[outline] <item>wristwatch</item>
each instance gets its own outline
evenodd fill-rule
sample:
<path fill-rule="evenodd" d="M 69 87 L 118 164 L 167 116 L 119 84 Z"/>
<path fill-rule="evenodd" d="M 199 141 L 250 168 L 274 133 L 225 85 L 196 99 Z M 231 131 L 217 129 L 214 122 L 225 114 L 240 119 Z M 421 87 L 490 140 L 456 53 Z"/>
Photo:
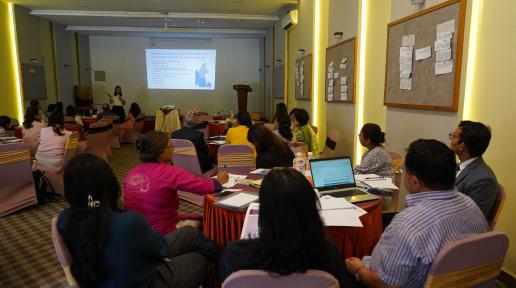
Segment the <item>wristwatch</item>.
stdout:
<path fill-rule="evenodd" d="M 362 268 L 366 269 L 365 268 L 367 267 L 364 266 L 362 266 L 358 268 L 355 273 L 355 279 L 357 282 L 361 282 L 360 274 L 359 273 Z"/>

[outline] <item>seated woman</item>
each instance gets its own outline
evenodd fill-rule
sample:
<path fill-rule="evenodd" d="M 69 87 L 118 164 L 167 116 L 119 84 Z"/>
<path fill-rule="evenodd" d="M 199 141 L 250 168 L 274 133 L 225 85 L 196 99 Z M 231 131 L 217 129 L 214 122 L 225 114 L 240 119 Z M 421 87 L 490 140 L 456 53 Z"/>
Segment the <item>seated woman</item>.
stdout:
<path fill-rule="evenodd" d="M 310 269 L 323 270 L 333 275 L 339 282 L 341 287 L 346 287 L 346 278 L 351 276 L 346 273 L 338 252 L 337 248 L 326 239 L 323 224 L 318 211 L 318 197 L 310 184 L 302 174 L 290 168 L 274 168 L 263 180 L 259 193 L 259 238 L 248 240 L 236 240 L 229 243 L 222 256 L 219 267 L 220 274 L 222 281 L 234 272 L 246 269 L 262 269 L 274 274 L 285 275 L 296 273 L 303 273 Z"/>
<path fill-rule="evenodd" d="M 389 154 L 384 148 L 382 144 L 385 142 L 385 134 L 377 124 L 368 123 L 363 126 L 359 135 L 359 139 L 362 146 L 366 147 L 368 150 L 362 157 L 361 163 L 354 168 L 354 174 L 376 174 L 385 177 L 393 177 L 392 168 L 392 160 Z"/>
<path fill-rule="evenodd" d="M 216 262 L 220 257 L 220 248 L 213 242 L 209 240 L 197 229 L 190 227 L 184 227 L 164 237 L 154 232 L 142 215 L 121 209 L 116 205 L 120 195 L 120 189 L 117 179 L 106 162 L 96 156 L 85 153 L 69 161 L 64 172 L 64 196 L 70 207 L 65 209 L 59 214 L 57 227 L 73 259 L 70 271 L 81 287 L 199 287 L 205 277 L 209 261 Z"/>
<path fill-rule="evenodd" d="M 237 115 L 237 120 L 236 122 L 237 126 L 232 128 L 228 129 L 225 140 L 227 144 L 244 144 L 250 146 L 254 150 L 254 146 L 249 142 L 247 137 L 249 128 L 253 126 L 250 116 L 249 112 L 245 111 L 240 111 Z"/>
<path fill-rule="evenodd" d="M 83 123 L 81 118 L 79 114 L 78 116 L 75 109 L 73 105 L 68 105 L 66 108 L 65 123 L 67 123 L 69 121 L 77 124 L 83 126 Z M 66 120 L 69 119 L 71 120 Z"/>
<path fill-rule="evenodd" d="M 133 102 L 130 107 L 129 113 L 125 119 L 124 123 L 123 123 L 118 126 L 119 132 L 119 138 L 122 139 L 127 130 L 131 130 L 134 126 L 136 122 L 138 115 L 140 115 L 141 111 L 140 107 L 137 103 Z"/>
<path fill-rule="evenodd" d="M 293 134 L 291 128 L 291 118 L 287 115 L 281 115 L 277 117 L 278 129 L 274 131 L 280 138 L 286 142 L 291 142 L 293 138 Z"/>
<path fill-rule="evenodd" d="M 308 152 L 312 152 L 314 156 L 319 156 L 319 150 L 317 141 L 317 137 L 313 129 L 309 124 L 309 115 L 306 110 L 301 108 L 297 108 L 294 112 L 293 117 L 294 115 L 294 120 L 292 124 L 298 127 L 299 131 L 295 136 L 296 137 L 295 141 L 302 142 L 306 144 L 308 148 Z"/>
<path fill-rule="evenodd" d="M 124 181 L 124 194 L 125 208 L 139 212 L 144 215 L 154 229 L 161 235 L 165 235 L 175 230 L 180 218 L 177 212 L 179 204 L 178 190 L 190 192 L 200 195 L 208 194 L 222 189 L 222 184 L 228 181 L 229 177 L 227 173 L 222 172 L 217 175 L 217 180 L 198 177 L 181 168 L 171 165 L 173 150 L 172 143 L 168 134 L 164 132 L 150 131 L 139 144 L 140 159 L 143 163 L 129 171 Z"/>
<path fill-rule="evenodd" d="M 294 108 L 290 111 L 289 115 L 291 123 L 291 127 L 290 128 L 293 136 L 291 140 L 293 142 L 297 142 L 298 140 L 296 139 L 302 139 L 303 137 L 303 135 L 298 126 L 299 126 L 297 121 L 294 115 L 296 111 L 299 108 Z"/>
<path fill-rule="evenodd" d="M 278 103 L 276 106 L 276 110 L 275 114 L 272 119 L 271 123 L 274 125 L 273 130 L 277 130 L 279 127 L 279 117 L 282 116 L 288 116 L 287 111 L 287 106 L 284 104 L 286 103 Z"/>
<path fill-rule="evenodd" d="M 54 112 L 48 116 L 48 127 L 45 127 L 40 130 L 39 143 L 35 157 L 39 164 L 50 166 L 60 166 L 63 160 L 66 143 L 72 132 L 64 129 L 64 115 L 58 112 Z"/>
<path fill-rule="evenodd" d="M 42 111 L 37 108 L 37 106 L 29 106 L 26 110 L 24 117 L 24 121 L 22 127 L 23 143 L 27 144 L 31 149 L 31 155 L 34 156 L 37 150 L 39 143 L 38 135 L 43 127 L 46 127 L 46 123 L 42 123 Z"/>
<path fill-rule="evenodd" d="M 292 151 L 289 147 L 286 142 L 283 141 L 263 125 L 256 125 L 249 128 L 248 135 L 248 141 L 253 144 L 256 149 L 257 154 L 256 159 L 256 168 L 290 167 L 292 167 L 293 162 L 292 162 L 295 157 Z"/>

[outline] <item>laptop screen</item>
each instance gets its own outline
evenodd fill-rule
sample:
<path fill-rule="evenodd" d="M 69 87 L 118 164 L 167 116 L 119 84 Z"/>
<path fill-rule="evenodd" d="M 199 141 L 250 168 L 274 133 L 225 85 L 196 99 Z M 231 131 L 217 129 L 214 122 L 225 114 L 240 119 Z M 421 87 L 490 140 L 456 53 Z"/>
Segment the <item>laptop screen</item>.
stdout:
<path fill-rule="evenodd" d="M 353 187 L 355 186 L 355 180 L 350 157 L 343 157 L 341 158 L 337 158 L 319 159 L 310 161 L 310 165 L 314 187 L 319 190 L 328 190 L 340 188 Z"/>

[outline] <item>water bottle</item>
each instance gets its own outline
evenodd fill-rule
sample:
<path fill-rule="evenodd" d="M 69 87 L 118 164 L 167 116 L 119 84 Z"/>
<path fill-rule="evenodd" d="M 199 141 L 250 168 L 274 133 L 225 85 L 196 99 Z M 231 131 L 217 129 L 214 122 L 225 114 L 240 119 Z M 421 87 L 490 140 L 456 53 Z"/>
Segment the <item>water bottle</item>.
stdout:
<path fill-rule="evenodd" d="M 307 157 L 307 159 L 305 165 L 305 171 L 309 172 L 310 170 L 310 160 L 314 159 L 313 158 L 313 152 L 308 152 Z"/>
<path fill-rule="evenodd" d="M 298 152 L 295 154 L 295 158 L 293 160 L 293 168 L 298 171 L 304 175 L 305 170 L 305 166 L 306 160 L 303 152 Z"/>

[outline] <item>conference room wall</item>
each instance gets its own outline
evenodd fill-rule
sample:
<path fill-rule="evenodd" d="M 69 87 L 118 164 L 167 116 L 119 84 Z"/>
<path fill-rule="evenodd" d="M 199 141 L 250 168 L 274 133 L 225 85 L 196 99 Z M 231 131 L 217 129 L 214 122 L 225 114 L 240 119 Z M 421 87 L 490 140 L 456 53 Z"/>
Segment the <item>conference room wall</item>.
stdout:
<path fill-rule="evenodd" d="M 387 107 L 386 126 L 386 137 L 389 142 L 390 150 L 403 153 L 410 143 L 415 140 L 421 138 L 433 138 L 448 143 L 448 133 L 456 126 L 459 119 L 458 113 L 454 112 L 435 111 L 414 109 L 410 109 L 391 107 Z M 430 0 L 421 5 L 414 5 L 409 1 L 391 1 L 391 21 L 397 20 L 422 10 L 447 1 L 445 0 Z M 467 41 L 469 32 L 469 18 L 467 16 L 464 42 L 461 87 L 462 88 L 465 77 L 467 53 Z M 464 94 L 464 89 L 461 89 L 460 94 L 461 104 Z M 468 9 L 468 16 L 470 13 L 470 9 Z"/>
<path fill-rule="evenodd" d="M 47 100 L 39 100 L 44 110 L 49 103 L 55 103 L 57 100 L 56 75 L 54 63 L 53 40 L 51 22 L 45 19 L 31 15 L 29 10 L 23 7 L 15 5 L 15 9 L 16 30 L 19 58 L 20 63 L 27 63 L 31 64 L 33 59 L 37 60 L 36 65 L 44 65 L 45 77 L 45 81 Z M 28 106 L 30 100 L 24 100 L 24 107 Z"/>
<path fill-rule="evenodd" d="M 226 111 L 230 110 L 237 111 L 237 99 L 236 94 L 231 85 L 248 81 L 253 90 L 248 97 L 248 111 L 262 111 L 260 95 L 260 39 L 213 39 L 209 42 L 188 40 L 156 40 L 153 47 L 149 38 L 145 37 L 128 37 L 90 36 L 90 42 L 91 60 L 92 70 L 106 71 L 106 82 L 93 82 L 93 93 L 94 103 L 100 104 L 109 100 L 105 93 L 112 93 L 115 85 L 121 85 L 127 102 L 126 107 L 127 113 L 131 102 L 137 102 L 147 115 L 155 115 L 156 110 L 160 107 L 167 104 L 174 104 L 183 111 L 190 106 L 195 106 L 200 111 L 205 111 L 211 114 L 217 112 L 222 108 Z M 216 79 L 215 90 L 163 90 L 147 89 L 145 48 L 173 49 L 217 49 Z"/>
<path fill-rule="evenodd" d="M 352 37 L 357 36 L 358 28 L 359 1 L 351 0 L 329 0 L 328 27 L 328 47 Z M 355 141 L 354 135 L 355 125 L 355 104 L 343 103 L 334 103 L 326 102 L 326 114 L 327 130 L 335 129 L 341 134 L 335 152 L 335 156 L 353 156 Z M 334 35 L 335 32 L 342 32 L 343 34 L 341 39 L 336 38 Z M 358 45 L 358 37 L 357 42 Z"/>
<path fill-rule="evenodd" d="M 494 171 L 498 180 L 505 188 L 507 198 L 497 225 L 495 229 L 507 233 L 510 239 L 509 251 L 504 261 L 504 270 L 516 277 L 516 226 L 514 222 L 516 215 L 516 197 L 514 193 L 516 189 L 516 180 L 514 176 L 516 169 L 516 153 L 514 147 L 516 140 L 516 130 L 513 125 L 516 121 L 516 115 L 514 111 L 514 68 L 516 66 L 516 19 L 513 14 L 516 9 L 516 0 L 502 0 L 498 1 L 480 1 L 482 7 L 480 16 L 477 52 L 471 100 L 470 119 L 483 122 L 490 126 L 492 130 L 492 139 L 489 147 L 483 157 Z"/>
<path fill-rule="evenodd" d="M 8 5 L 5 1 L 0 0 L 0 54 L 2 57 L 0 63 L 0 87 L 0 92 L 2 96 L 0 96 L 0 115 L 8 115 L 11 117 L 19 117 L 22 115 L 18 115 L 16 79 L 15 80 L 14 65 L 12 55 L 13 54 L 11 38 L 10 21 Z"/>
<path fill-rule="evenodd" d="M 311 113 L 311 100 L 299 100 L 295 99 L 295 63 L 299 49 L 305 49 L 305 55 L 313 52 L 313 41 L 314 29 L 313 25 L 314 17 L 314 0 L 308 0 L 299 2 L 298 9 L 298 24 L 292 27 L 287 31 L 286 44 L 288 48 L 287 53 L 288 60 L 287 65 L 287 73 L 289 76 L 287 82 L 287 106 L 290 110 L 295 107 L 305 109 Z"/>
<path fill-rule="evenodd" d="M 74 94 L 74 85 L 78 85 L 78 64 L 76 60 L 76 54 L 75 46 L 76 48 L 75 36 L 73 32 L 67 31 L 65 25 L 54 22 L 52 22 L 52 26 L 54 46 L 54 51 L 56 67 L 58 100 L 62 102 L 65 108 L 68 105 L 75 105 Z"/>

